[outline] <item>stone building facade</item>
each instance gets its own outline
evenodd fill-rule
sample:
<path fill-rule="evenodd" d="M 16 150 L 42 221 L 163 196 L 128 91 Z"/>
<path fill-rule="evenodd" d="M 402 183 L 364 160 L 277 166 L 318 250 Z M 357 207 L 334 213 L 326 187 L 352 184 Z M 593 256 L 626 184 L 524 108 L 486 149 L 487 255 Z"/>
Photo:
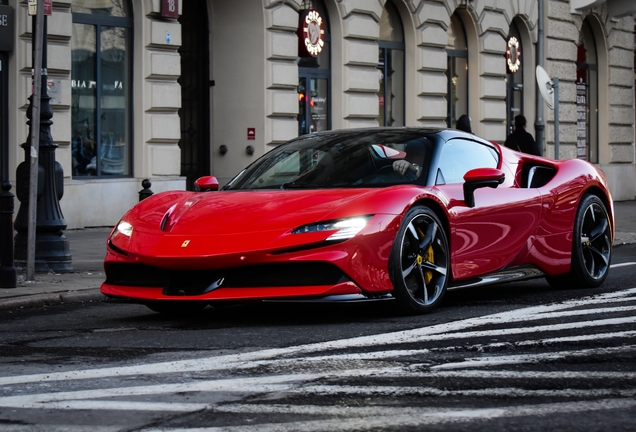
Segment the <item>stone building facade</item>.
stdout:
<path fill-rule="evenodd" d="M 48 72 L 53 114 L 52 136 L 59 147 L 55 156 L 64 169 L 64 195 L 60 203 L 69 228 L 113 225 L 137 201 L 142 179 L 151 179 L 153 192 L 191 188 L 194 177 L 213 173 L 222 185 L 257 157 L 289 139 L 314 130 L 384 126 L 412 126 L 453 127 L 460 114 L 469 114 L 474 134 L 502 143 L 511 129 L 514 116 L 523 113 L 534 136 L 536 123 L 543 132 L 542 151 L 546 156 L 555 157 L 555 114 L 537 96 L 535 69 L 538 64 L 559 81 L 559 158 L 583 157 L 598 165 L 606 173 L 615 200 L 635 199 L 636 171 L 634 160 L 634 16 L 612 16 L 606 2 L 577 10 L 569 1 L 543 0 L 544 38 L 540 38 L 539 0 L 314 0 L 53 0 L 48 25 Z M 25 1 L 4 0 L 15 18 L 13 49 L 0 53 L 2 89 L 3 178 L 16 182 L 16 166 L 25 159 L 20 144 L 27 140 L 26 110 L 31 87 L 32 25 Z M 317 57 L 298 55 L 303 39 L 301 16 L 309 8 L 320 12 L 324 46 Z M 537 61 L 537 43 L 543 40 L 544 56 Z"/>

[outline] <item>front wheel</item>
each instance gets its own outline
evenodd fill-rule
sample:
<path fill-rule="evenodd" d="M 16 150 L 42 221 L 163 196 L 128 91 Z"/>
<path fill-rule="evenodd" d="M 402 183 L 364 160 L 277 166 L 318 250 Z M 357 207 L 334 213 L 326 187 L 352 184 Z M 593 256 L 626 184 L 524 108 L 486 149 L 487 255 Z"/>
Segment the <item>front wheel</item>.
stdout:
<path fill-rule="evenodd" d="M 394 242 L 389 260 L 389 272 L 394 289 L 393 293 L 402 312 L 410 314 L 419 314 L 428 313 L 440 304 L 446 291 L 450 264 L 450 254 L 446 233 L 437 215 L 429 207 L 418 206 L 409 210 L 405 216 Z"/>
<path fill-rule="evenodd" d="M 566 287 L 571 286 L 585 288 L 599 287 L 607 277 L 610 265 L 612 248 L 612 240 L 609 218 L 606 208 L 602 200 L 593 195 L 585 195 L 578 208 L 575 221 L 570 273 L 554 277 L 546 277 L 549 284 L 556 287 Z"/>

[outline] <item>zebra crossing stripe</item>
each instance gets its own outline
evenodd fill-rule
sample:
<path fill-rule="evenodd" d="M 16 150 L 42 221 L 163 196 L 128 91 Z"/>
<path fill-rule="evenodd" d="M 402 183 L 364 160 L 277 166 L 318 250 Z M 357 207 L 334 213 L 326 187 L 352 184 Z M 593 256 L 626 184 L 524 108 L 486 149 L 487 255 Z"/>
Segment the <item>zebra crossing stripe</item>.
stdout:
<path fill-rule="evenodd" d="M 469 329 L 491 324 L 505 324 L 549 317 L 551 313 L 565 312 L 569 314 L 574 307 L 597 306 L 607 303 L 636 301 L 636 288 L 600 294 L 554 304 L 536 306 L 414 329 L 322 342 L 290 347 L 265 349 L 251 352 L 129 366 L 78 370 L 61 372 L 4 377 L 0 377 L 0 386 L 13 385 L 21 383 L 93 379 L 131 376 L 234 369 L 242 367 L 251 367 L 255 361 L 286 358 L 329 350 L 358 348 L 424 342 L 435 340 L 442 340 L 499 335 L 519 334 L 532 332 L 591 327 L 602 325 L 616 325 L 634 323 L 636 317 L 617 318 L 593 321 L 587 320 L 582 322 L 496 330 L 465 332 Z"/>

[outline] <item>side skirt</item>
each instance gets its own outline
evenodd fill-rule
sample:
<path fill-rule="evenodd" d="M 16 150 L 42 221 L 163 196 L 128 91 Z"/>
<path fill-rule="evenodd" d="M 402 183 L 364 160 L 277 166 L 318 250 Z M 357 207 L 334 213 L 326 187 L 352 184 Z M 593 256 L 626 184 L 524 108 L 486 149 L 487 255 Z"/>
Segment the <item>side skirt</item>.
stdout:
<path fill-rule="evenodd" d="M 503 270 L 476 278 L 464 280 L 454 281 L 450 283 L 447 289 L 450 290 L 454 289 L 501 283 L 535 278 L 544 277 L 544 273 L 535 267 L 533 266 L 521 266 Z"/>

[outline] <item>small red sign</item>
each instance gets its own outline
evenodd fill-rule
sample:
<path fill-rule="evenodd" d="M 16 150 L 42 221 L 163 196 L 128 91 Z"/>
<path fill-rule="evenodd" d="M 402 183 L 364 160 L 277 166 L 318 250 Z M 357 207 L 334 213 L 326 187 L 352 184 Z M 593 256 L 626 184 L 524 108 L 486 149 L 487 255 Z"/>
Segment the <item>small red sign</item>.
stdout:
<path fill-rule="evenodd" d="M 251 127 L 249 128 L 247 128 L 247 140 L 255 140 L 256 135 L 255 128 Z"/>
<path fill-rule="evenodd" d="M 48 16 L 52 15 L 52 0 L 44 0 L 43 6 L 44 8 L 43 10 L 43 14 Z"/>
<path fill-rule="evenodd" d="M 165 18 L 178 18 L 179 16 L 178 12 L 179 6 L 179 0 L 161 0 L 161 16 Z"/>

